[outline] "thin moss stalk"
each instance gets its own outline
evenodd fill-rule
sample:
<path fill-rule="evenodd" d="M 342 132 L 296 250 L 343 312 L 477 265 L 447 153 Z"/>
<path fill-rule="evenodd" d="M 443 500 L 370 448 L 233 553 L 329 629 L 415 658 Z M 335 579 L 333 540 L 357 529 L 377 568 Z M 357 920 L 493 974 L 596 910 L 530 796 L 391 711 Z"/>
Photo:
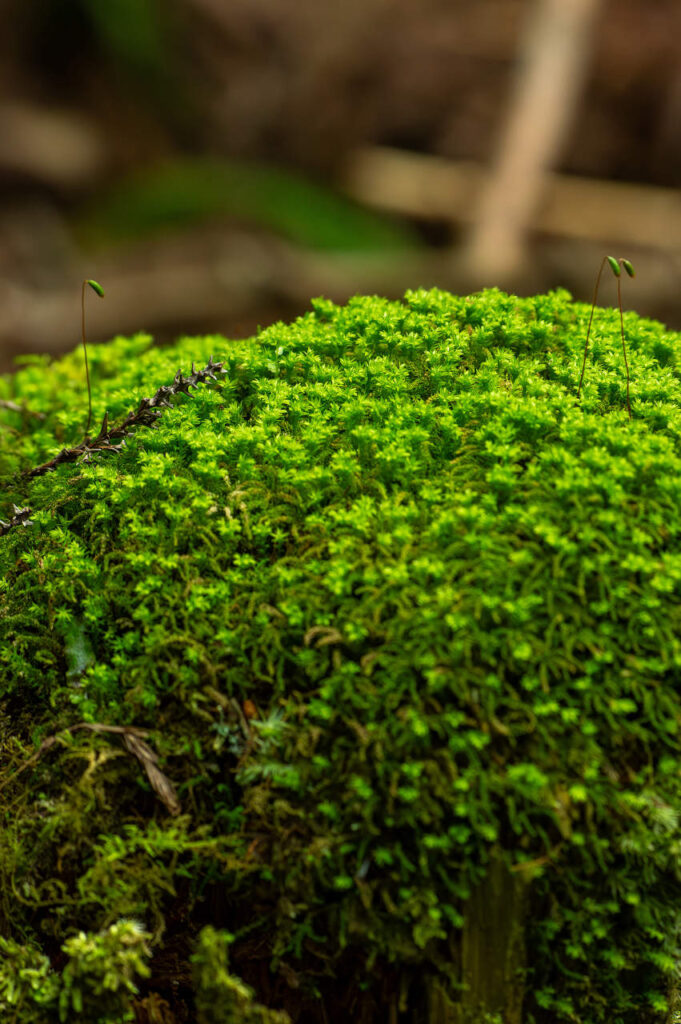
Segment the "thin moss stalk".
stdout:
<path fill-rule="evenodd" d="M 618 306 L 619 310 L 622 346 L 626 373 L 626 394 L 629 419 L 632 419 L 630 400 L 630 386 L 629 371 L 626 350 L 623 321 L 621 290 L 621 266 L 623 266 L 628 276 L 633 278 L 635 274 L 633 266 L 629 260 L 621 257 L 617 259 L 610 256 L 604 256 L 600 265 L 596 280 L 585 344 L 582 368 L 578 388 L 578 399 L 579 399 L 584 376 L 590 333 L 602 272 L 607 262 L 617 280 Z"/>
<path fill-rule="evenodd" d="M 104 298 L 104 291 L 101 285 L 97 281 L 90 279 L 85 279 L 82 283 L 81 306 L 82 343 L 83 347 L 85 366 L 88 397 L 88 417 L 85 431 L 86 439 L 89 431 L 92 417 L 92 409 L 91 386 L 87 350 L 85 323 L 85 298 L 86 286 L 89 286 L 100 298 Z"/>

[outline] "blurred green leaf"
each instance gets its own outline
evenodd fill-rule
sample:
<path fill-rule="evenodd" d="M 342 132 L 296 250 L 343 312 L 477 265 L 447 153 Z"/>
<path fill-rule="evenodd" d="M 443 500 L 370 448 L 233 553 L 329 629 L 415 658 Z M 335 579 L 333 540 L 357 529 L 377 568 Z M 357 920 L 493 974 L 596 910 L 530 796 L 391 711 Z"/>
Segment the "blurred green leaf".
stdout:
<path fill-rule="evenodd" d="M 108 51 L 114 59 L 137 71 L 143 71 L 146 76 L 164 71 L 167 63 L 167 18 L 158 0 L 118 0 L 114 3 L 103 3 L 98 0 L 81 0 L 83 9 L 91 22 L 95 33 L 104 49 Z"/>
<path fill-rule="evenodd" d="M 217 218 L 229 218 L 265 228 L 311 248 L 357 251 L 411 248 L 418 243 L 408 229 L 361 207 L 326 187 L 313 183 L 294 173 L 262 164 L 212 159 L 187 159 L 167 162 L 134 175 L 88 205 L 79 216 L 78 227 L 88 241 L 102 244 L 127 238 L 144 237 L 162 230 Z"/>

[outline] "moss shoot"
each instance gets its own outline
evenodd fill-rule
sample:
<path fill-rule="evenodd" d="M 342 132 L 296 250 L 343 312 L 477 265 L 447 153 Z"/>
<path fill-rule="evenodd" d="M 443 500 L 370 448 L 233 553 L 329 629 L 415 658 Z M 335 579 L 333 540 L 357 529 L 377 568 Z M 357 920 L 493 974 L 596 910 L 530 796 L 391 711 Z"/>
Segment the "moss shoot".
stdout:
<path fill-rule="evenodd" d="M 91 347 L 93 417 L 117 443 L 58 460 L 83 435 L 82 353 L 52 363 L 37 357 L 0 382 L 0 577 L 0 1017 L 22 1024 L 121 1021 L 220 1024 L 232 1021 L 480 1021 L 499 1012 L 507 1024 L 656 1024 L 678 997 L 681 884 L 679 865 L 681 662 L 681 335 L 625 312 L 632 417 L 629 421 L 618 310 L 596 310 L 583 388 L 577 397 L 589 311 L 563 291 L 524 299 L 493 290 L 466 297 L 417 289 L 398 302 L 359 296 L 341 307 L 321 298 L 295 324 L 277 324 L 245 342 L 203 336 L 156 349 L 144 335 Z M 225 371 L 171 391 L 211 358 Z M 168 400 L 133 422 L 142 400 L 160 391 Z"/>

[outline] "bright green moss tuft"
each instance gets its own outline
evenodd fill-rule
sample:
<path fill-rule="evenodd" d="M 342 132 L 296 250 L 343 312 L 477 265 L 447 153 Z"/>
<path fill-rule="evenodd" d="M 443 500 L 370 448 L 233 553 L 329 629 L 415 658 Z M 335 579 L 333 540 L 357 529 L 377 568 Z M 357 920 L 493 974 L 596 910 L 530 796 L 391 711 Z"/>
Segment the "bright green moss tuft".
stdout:
<path fill-rule="evenodd" d="M 263 1003 L 288 1010 L 292 1020 L 314 1019 L 321 998 L 329 1022 L 347 1019 L 361 1002 L 385 1020 L 394 990 L 416 1018 L 434 982 L 461 1005 L 462 941 L 477 885 L 497 860 L 528 885 L 524 1018 L 528 1022 L 657 1022 L 678 966 L 678 851 L 681 640 L 681 336 L 625 313 L 633 420 L 628 421 L 617 310 L 596 310 L 581 401 L 576 395 L 589 310 L 562 291 L 523 300 L 493 290 L 466 297 L 419 289 L 398 302 L 359 296 L 341 308 L 323 299 L 292 325 L 277 324 L 247 343 L 195 337 L 158 350 L 141 336 L 93 348 L 93 422 L 122 420 L 144 397 L 214 354 L 227 371 L 221 381 L 174 398 L 153 429 L 139 429 L 121 452 L 67 465 L 32 480 L 20 475 L 80 439 L 82 387 L 80 352 L 51 365 L 32 363 L 0 384 L 0 394 L 46 418 L 1 409 L 0 454 L 5 522 L 16 505 L 31 508 L 32 527 L 15 526 L 0 538 L 0 791 L 5 818 L 0 834 L 0 933 L 52 955 L 75 929 L 102 929 L 133 914 L 153 935 L 149 992 L 160 991 L 163 957 L 186 967 L 208 956 L 206 923 L 235 935 L 229 958 Z M 176 813 L 151 765 L 174 786 L 181 806 Z M 126 726 L 145 730 L 146 756 L 129 737 Z M 273 961 L 270 989 L 255 961 Z M 75 730 L 77 723 L 104 724 L 120 731 Z"/>

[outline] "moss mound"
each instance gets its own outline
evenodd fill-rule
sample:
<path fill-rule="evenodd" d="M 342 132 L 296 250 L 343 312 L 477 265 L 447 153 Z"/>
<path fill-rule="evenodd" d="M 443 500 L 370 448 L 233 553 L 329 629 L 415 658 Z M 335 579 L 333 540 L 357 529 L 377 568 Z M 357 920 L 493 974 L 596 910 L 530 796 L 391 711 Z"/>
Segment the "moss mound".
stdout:
<path fill-rule="evenodd" d="M 196 337 L 159 350 L 147 338 L 119 339 L 91 350 L 95 413 L 115 424 L 166 385 L 149 425 L 101 441 L 91 461 L 64 458 L 53 471 L 29 477 L 27 472 L 80 440 L 86 416 L 80 351 L 51 365 L 37 359 L 1 383 L 0 395 L 23 408 L 0 408 L 4 532 L 0 539 L 0 936 L 0 1009 L 18 1021 L 169 1021 L 296 1020 L 464 1021 L 499 1011 L 507 1022 L 651 1022 L 663 1019 L 674 998 L 679 963 L 679 734 L 681 663 L 681 336 L 625 313 L 633 419 L 628 420 L 618 312 L 596 311 L 582 396 L 576 395 L 589 310 L 562 291 L 523 300 L 494 290 L 466 297 L 419 289 L 398 302 L 359 296 L 341 308 L 323 299 L 292 325 L 277 324 L 246 343 Z M 117 1008 L 96 1009 L 104 983 L 91 961 L 107 963 Z M 211 354 L 224 365 L 217 383 L 195 376 Z"/>

